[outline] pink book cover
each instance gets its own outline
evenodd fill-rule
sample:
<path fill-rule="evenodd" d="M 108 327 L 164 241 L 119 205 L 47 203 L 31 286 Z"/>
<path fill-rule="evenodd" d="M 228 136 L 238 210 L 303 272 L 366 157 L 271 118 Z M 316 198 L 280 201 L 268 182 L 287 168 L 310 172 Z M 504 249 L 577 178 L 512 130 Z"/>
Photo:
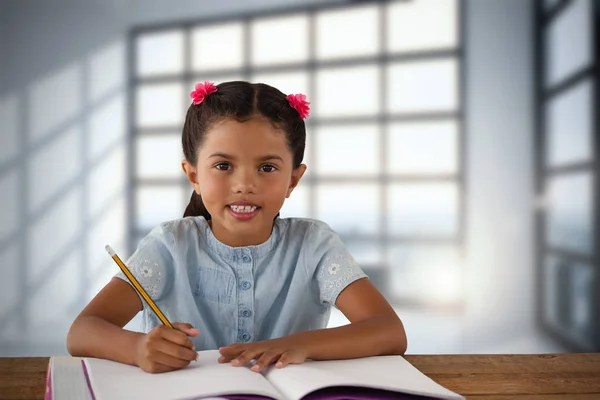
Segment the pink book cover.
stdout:
<path fill-rule="evenodd" d="M 46 380 L 46 385 L 45 389 L 44 400 L 52 400 L 52 388 L 51 367 L 51 361 L 50 359 L 47 367 Z"/>

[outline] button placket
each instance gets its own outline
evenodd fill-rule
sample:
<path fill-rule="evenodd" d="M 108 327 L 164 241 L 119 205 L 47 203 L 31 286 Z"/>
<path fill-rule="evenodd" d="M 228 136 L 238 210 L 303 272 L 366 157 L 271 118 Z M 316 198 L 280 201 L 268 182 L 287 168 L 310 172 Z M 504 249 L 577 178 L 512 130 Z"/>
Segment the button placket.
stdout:
<path fill-rule="evenodd" d="M 245 249 L 237 249 L 235 256 L 236 260 L 235 266 L 238 278 L 238 326 L 237 339 L 238 343 L 247 343 L 253 340 L 254 325 L 253 312 L 254 303 L 253 282 L 253 269 L 248 267 L 252 265 L 253 258 L 250 253 Z"/>

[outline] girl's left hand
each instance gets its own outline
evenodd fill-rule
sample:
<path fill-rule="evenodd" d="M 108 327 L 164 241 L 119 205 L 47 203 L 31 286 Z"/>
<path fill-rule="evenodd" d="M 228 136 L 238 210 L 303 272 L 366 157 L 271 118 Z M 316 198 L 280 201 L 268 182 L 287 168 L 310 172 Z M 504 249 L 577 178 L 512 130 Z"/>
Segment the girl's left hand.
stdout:
<path fill-rule="evenodd" d="M 219 348 L 221 356 L 218 360 L 219 363 L 226 363 L 231 361 L 233 366 L 244 366 L 252 360 L 256 360 L 256 363 L 250 369 L 256 372 L 260 372 L 270 365 L 274 363 L 276 367 L 281 368 L 289 364 L 299 364 L 304 362 L 307 357 L 307 352 L 304 346 L 291 338 L 278 338 L 259 342 L 244 344 L 236 344 Z"/>

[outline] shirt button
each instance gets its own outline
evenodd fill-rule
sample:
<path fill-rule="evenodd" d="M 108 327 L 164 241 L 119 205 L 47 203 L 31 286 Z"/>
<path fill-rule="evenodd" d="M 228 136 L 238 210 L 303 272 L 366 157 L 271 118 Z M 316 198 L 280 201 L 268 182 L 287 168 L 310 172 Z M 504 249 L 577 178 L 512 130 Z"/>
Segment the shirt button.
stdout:
<path fill-rule="evenodd" d="M 251 335 L 247 332 L 243 332 L 240 336 L 240 340 L 244 342 L 246 342 L 250 341 L 251 337 Z"/>
<path fill-rule="evenodd" d="M 240 286 L 242 290 L 246 290 L 250 289 L 251 285 L 252 284 L 248 281 L 243 281 L 245 282 L 242 282 Z"/>
<path fill-rule="evenodd" d="M 240 316 L 245 317 L 249 317 L 253 314 L 252 313 L 250 310 L 246 309 L 244 309 L 244 310 L 240 312 Z"/>
<path fill-rule="evenodd" d="M 242 260 L 246 263 L 250 263 L 252 260 L 250 256 L 246 255 L 245 254 L 242 258 Z"/>

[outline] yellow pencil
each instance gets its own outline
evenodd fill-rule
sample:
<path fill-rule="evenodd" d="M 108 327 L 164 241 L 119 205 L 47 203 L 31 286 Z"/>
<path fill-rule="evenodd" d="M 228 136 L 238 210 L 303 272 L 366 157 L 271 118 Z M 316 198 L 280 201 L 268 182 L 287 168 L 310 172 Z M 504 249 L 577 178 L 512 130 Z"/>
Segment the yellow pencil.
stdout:
<path fill-rule="evenodd" d="M 109 245 L 106 245 L 105 248 L 110 255 L 116 263 L 132 284 L 136 290 L 144 299 L 161 321 L 165 325 L 171 328 L 175 328 L 164 315 L 162 312 L 150 297 L 141 285 Z"/>

